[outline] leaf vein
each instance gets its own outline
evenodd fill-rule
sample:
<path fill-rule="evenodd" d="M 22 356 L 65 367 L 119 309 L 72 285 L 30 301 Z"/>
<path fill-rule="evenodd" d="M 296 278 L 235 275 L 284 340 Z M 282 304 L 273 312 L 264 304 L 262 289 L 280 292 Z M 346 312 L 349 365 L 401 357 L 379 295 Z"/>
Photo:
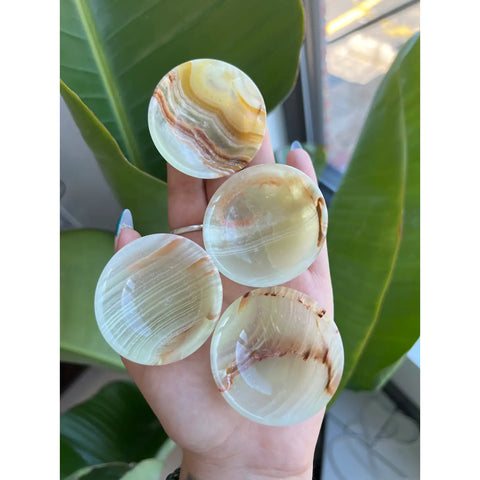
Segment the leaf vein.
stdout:
<path fill-rule="evenodd" d="M 99 36 L 92 13 L 89 8 L 87 2 L 80 0 L 75 0 L 75 4 L 90 47 L 101 78 L 108 95 L 113 112 L 117 120 L 119 128 L 123 138 L 127 153 L 133 163 L 142 169 L 142 160 L 139 148 L 137 144 L 124 107 L 119 90 L 105 54 L 102 48 Z"/>
<path fill-rule="evenodd" d="M 187 31 L 198 23 L 198 20 L 207 15 L 221 4 L 225 3 L 224 0 L 219 0 L 210 6 L 201 10 L 184 24 L 175 29 L 168 31 L 167 35 L 159 38 L 157 42 L 152 44 L 143 54 L 136 57 L 132 63 L 128 64 L 119 72 L 118 77 L 121 78 L 129 71 L 143 60 L 156 51 L 164 47 L 179 35 Z"/>

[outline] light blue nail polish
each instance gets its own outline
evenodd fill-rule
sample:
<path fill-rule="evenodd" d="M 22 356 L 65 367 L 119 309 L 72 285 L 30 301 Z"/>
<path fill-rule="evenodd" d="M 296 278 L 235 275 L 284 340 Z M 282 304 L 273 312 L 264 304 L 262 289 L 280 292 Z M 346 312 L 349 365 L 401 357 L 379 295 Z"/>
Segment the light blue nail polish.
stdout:
<path fill-rule="evenodd" d="M 121 229 L 128 228 L 133 229 L 133 220 L 132 215 L 129 209 L 125 209 L 120 216 L 117 223 L 115 234 L 117 237 Z"/>
<path fill-rule="evenodd" d="M 303 148 L 300 142 L 296 140 L 291 144 L 290 150 L 298 149 L 302 149 Z"/>

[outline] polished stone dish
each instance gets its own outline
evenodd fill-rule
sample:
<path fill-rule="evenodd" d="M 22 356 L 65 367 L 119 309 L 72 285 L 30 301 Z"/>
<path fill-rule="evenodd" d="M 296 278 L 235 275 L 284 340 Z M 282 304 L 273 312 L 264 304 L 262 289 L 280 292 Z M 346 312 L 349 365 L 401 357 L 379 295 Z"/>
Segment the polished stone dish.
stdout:
<path fill-rule="evenodd" d="M 226 180 L 213 195 L 206 209 L 203 224 L 203 236 L 205 248 L 223 274 L 232 280 L 241 284 L 257 287 L 278 285 L 288 281 L 299 275 L 311 265 L 319 253 L 325 240 L 328 222 L 326 203 L 318 186 L 306 175 L 298 169 L 286 165 L 274 164 L 264 164 L 247 168 Z"/>
<path fill-rule="evenodd" d="M 189 239 L 169 234 L 155 234 L 142 237 L 126 245 L 113 256 L 104 269 L 99 279 L 95 294 L 95 314 L 100 331 L 107 342 L 117 353 L 134 362 L 147 365 L 163 365 L 183 359 L 198 349 L 210 336 L 219 317 L 222 304 L 222 287 L 218 270 L 202 248 Z"/>
<path fill-rule="evenodd" d="M 258 423 L 274 426 L 284 426 L 300 422 L 318 413 L 330 401 L 340 382 L 343 371 L 344 359 L 343 346 L 340 335 L 331 314 L 306 295 L 295 290 L 284 287 L 274 287 L 253 290 L 237 300 L 226 309 L 215 328 L 211 344 L 211 366 L 214 379 L 225 400 L 242 415 Z"/>
<path fill-rule="evenodd" d="M 212 59 L 196 59 L 179 65 L 166 74 L 159 82 L 150 101 L 148 112 L 148 123 L 152 140 L 161 154 L 173 167 L 190 176 L 201 178 L 217 178 L 232 174 L 248 165 L 262 144 L 266 126 L 266 109 L 262 95 L 250 77 L 236 67 L 225 62 Z"/>

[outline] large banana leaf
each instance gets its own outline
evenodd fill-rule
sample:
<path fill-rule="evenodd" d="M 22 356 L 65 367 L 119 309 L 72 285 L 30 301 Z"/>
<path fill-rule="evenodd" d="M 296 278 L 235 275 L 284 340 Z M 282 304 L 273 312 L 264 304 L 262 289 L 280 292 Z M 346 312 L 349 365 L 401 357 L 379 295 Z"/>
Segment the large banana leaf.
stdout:
<path fill-rule="evenodd" d="M 120 462 L 113 462 L 83 467 L 67 477 L 65 480 L 159 480 L 161 474 L 163 469 L 163 463 L 155 458 L 143 460 L 139 464 Z"/>
<path fill-rule="evenodd" d="M 121 480 L 124 476 L 132 471 L 133 465 L 125 462 L 110 462 L 106 463 L 84 467 L 76 471 L 67 477 L 60 477 L 65 480 Z"/>
<path fill-rule="evenodd" d="M 60 452 L 61 456 L 60 461 L 60 475 L 61 479 L 62 479 L 68 476 L 73 472 L 78 472 L 85 468 L 86 463 L 84 459 L 71 447 L 70 443 L 66 439 L 61 436 L 60 439 Z"/>
<path fill-rule="evenodd" d="M 140 170 L 128 162 L 122 153 L 117 143 L 108 131 L 90 110 L 86 107 L 78 96 L 61 81 L 61 93 L 84 139 L 93 153 L 107 181 L 115 194 L 121 205 L 131 210 L 134 220 L 136 229 L 143 235 L 168 231 L 167 202 L 167 190 L 166 183 Z"/>
<path fill-rule="evenodd" d="M 301 0 L 176 0 L 172 1 L 148 0 L 137 2 L 130 0 L 62 0 L 60 4 L 61 38 L 60 44 L 61 78 L 76 93 L 113 135 L 128 160 L 140 168 L 161 179 L 165 179 L 165 164 L 150 139 L 147 124 L 147 106 L 154 88 L 161 77 L 176 65 L 194 58 L 215 58 L 232 63 L 249 74 L 263 93 L 268 111 L 272 110 L 289 92 L 295 81 L 301 44 L 303 39 L 303 12 Z"/>
<path fill-rule="evenodd" d="M 60 334 L 61 360 L 86 364 L 97 364 L 119 369 L 124 368 L 119 356 L 111 348 L 102 337 L 97 325 L 94 312 L 94 293 L 98 279 L 104 267 L 113 254 L 113 237 L 112 233 L 95 230 L 73 230 L 61 232 L 60 243 Z"/>
<path fill-rule="evenodd" d="M 83 463 L 82 467 L 115 462 L 123 462 L 127 465 L 115 465 L 118 473 L 124 473 L 132 467 L 131 463 L 153 458 L 167 438 L 158 420 L 137 388 L 132 382 L 114 382 L 106 386 L 90 399 L 66 412 L 60 417 L 61 451 L 61 466 L 62 478 L 79 470 L 79 457 Z M 148 462 L 150 467 L 144 465 L 140 470 L 149 470 L 154 462 Z M 86 474 L 88 470 L 79 472 Z M 75 452 L 75 459 L 71 453 Z"/>
<path fill-rule="evenodd" d="M 161 474 L 163 470 L 163 463 L 153 457 L 152 459 L 142 460 L 139 464 L 120 462 L 112 462 L 84 467 L 69 475 L 65 480 L 159 480 Z"/>
<path fill-rule="evenodd" d="M 390 365 L 395 364 L 419 337 L 419 86 L 419 34 L 405 44 L 377 91 L 349 167 L 339 189 L 335 195 L 329 213 L 330 223 L 328 243 L 335 300 L 335 319 L 341 333 L 345 349 L 345 366 L 341 387 L 347 384 L 354 389 L 370 389 L 378 385 L 387 377 L 383 373 L 391 373 Z"/>

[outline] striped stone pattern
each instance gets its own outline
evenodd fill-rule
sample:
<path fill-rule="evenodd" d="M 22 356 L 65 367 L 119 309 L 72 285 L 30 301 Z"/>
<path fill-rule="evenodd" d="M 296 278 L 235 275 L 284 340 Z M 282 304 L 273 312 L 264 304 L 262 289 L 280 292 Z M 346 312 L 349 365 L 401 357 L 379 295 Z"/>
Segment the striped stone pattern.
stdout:
<path fill-rule="evenodd" d="M 344 357 L 342 340 L 332 317 L 332 312 L 328 312 L 307 295 L 286 287 L 273 287 L 253 290 L 237 300 L 224 312 L 215 329 L 211 345 L 211 368 L 217 387 L 228 403 L 241 414 L 258 423 L 274 426 L 285 426 L 303 421 L 318 413 L 330 401 L 340 382 L 343 371 Z"/>
<path fill-rule="evenodd" d="M 105 267 L 98 281 L 95 296 L 95 314 L 100 331 L 107 342 L 117 353 L 134 362 L 147 365 L 160 365 L 174 362 L 186 357 L 198 349 L 210 336 L 219 317 L 222 303 L 222 287 L 218 270 L 202 248 L 188 239 L 170 234 L 156 234 L 143 237 L 127 245 L 116 253 Z"/>
<path fill-rule="evenodd" d="M 264 137 L 266 122 L 266 109 L 261 93 L 251 79 L 239 69 L 225 62 L 208 59 L 198 59 L 181 64 L 166 74 L 155 88 L 149 107 L 148 122 L 152 138 L 158 150 L 171 165 L 186 174 L 200 178 L 216 178 L 232 174 L 248 165 L 260 147 Z"/>
<path fill-rule="evenodd" d="M 328 214 L 324 198 L 318 186 L 304 173 L 290 166 L 275 164 L 266 164 L 251 167 L 234 175 L 221 185 L 208 204 L 203 223 L 203 233 L 205 248 L 223 274 L 236 282 L 253 287 L 264 287 L 282 284 L 298 276 L 311 265 L 319 253 L 325 241 L 328 223 Z"/>

